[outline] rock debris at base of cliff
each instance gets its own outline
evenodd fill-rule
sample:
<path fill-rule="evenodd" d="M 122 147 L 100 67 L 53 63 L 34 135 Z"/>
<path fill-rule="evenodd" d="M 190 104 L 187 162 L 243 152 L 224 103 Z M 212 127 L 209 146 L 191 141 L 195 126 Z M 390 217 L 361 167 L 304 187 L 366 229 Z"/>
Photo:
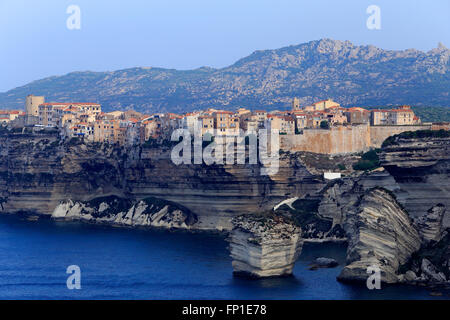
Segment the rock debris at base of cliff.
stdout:
<path fill-rule="evenodd" d="M 98 198 L 86 202 L 69 200 L 61 202 L 52 213 L 51 217 L 57 219 L 68 219 L 99 223 L 104 223 L 116 225 L 148 227 L 159 227 L 179 229 L 190 229 L 197 221 L 197 216 L 184 207 L 164 200 L 153 198 L 148 198 L 134 202 L 128 199 L 111 196 Z"/>

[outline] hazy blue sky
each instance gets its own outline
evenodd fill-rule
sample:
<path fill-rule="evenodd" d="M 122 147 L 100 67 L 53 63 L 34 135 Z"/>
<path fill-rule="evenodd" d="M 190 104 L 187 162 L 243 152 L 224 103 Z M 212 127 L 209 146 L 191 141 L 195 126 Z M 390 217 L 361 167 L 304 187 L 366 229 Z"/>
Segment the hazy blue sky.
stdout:
<path fill-rule="evenodd" d="M 112 0 L 0 0 L 0 92 L 5 91 L 43 77 L 84 70 L 103 71 L 138 66 L 147 66 L 189 69 L 203 66 L 224 67 L 258 49 L 272 49 L 326 37 L 341 40 L 349 40 L 357 44 L 373 44 L 385 49 L 401 49 L 414 48 L 427 51 L 437 46 L 439 41 L 450 47 L 450 0 L 394 0 L 311 0 L 307 1 L 281 0 Z M 366 26 L 366 8 L 373 3 L 381 8 L 381 30 L 368 30 Z M 69 30 L 66 26 L 67 15 L 66 10 L 71 3 L 81 7 L 81 30 Z"/>

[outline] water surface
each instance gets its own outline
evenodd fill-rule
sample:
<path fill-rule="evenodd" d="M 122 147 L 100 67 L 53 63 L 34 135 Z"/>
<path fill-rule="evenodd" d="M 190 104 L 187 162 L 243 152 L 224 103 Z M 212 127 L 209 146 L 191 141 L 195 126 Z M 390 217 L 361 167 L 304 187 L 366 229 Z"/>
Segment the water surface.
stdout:
<path fill-rule="evenodd" d="M 70 222 L 58 222 L 50 220 L 28 221 L 16 216 L 0 215 L 0 299 L 7 299 L 450 299 L 447 292 L 441 297 L 432 297 L 427 289 L 412 287 L 388 287 L 375 291 L 370 291 L 364 287 L 341 284 L 335 280 L 345 259 L 345 244 L 306 244 L 301 256 L 294 269 L 294 277 L 276 279 L 256 280 L 235 279 L 232 275 L 231 262 L 223 236 L 218 235 L 118 228 Z M 70 265 L 78 265 L 81 269 L 81 290 L 69 290 L 66 286 L 66 268 Z M 340 267 L 332 269 L 308 270 L 309 262 L 320 256 L 331 257 L 340 261 Z"/>

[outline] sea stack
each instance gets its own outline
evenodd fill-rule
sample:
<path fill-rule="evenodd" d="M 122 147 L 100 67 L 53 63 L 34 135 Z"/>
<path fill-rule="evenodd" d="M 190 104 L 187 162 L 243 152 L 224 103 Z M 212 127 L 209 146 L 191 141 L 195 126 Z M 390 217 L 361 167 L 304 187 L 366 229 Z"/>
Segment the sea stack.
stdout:
<path fill-rule="evenodd" d="M 259 278 L 285 276 L 291 275 L 296 260 L 301 253 L 303 243 L 301 228 L 284 218 L 275 216 L 253 216 L 246 215 L 233 218 L 233 229 L 229 235 L 230 251 L 234 275 L 255 278 Z"/>

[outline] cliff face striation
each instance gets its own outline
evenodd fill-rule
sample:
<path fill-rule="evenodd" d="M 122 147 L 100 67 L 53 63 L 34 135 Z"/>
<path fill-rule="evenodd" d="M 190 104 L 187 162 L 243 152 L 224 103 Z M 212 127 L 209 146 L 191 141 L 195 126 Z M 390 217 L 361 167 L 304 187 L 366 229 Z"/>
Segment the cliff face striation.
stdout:
<path fill-rule="evenodd" d="M 375 188 L 366 193 L 361 199 L 360 203 L 355 212 L 348 212 L 344 227 L 348 236 L 349 244 L 347 252 L 347 264 L 337 279 L 345 281 L 366 281 L 368 276 L 367 271 L 368 267 L 375 266 L 381 270 L 381 280 L 386 283 L 396 283 L 398 279 L 398 271 L 400 266 L 408 261 L 411 255 L 420 248 L 421 240 L 408 215 L 397 202 L 390 192 L 379 188 Z"/>
<path fill-rule="evenodd" d="M 416 221 L 416 227 L 424 243 L 428 243 L 434 241 L 439 241 L 443 235 L 444 228 L 443 224 L 443 220 L 446 210 L 445 206 L 442 204 L 437 204 L 428 210 L 426 215 L 419 217 Z"/>
<path fill-rule="evenodd" d="M 297 226 L 281 217 L 249 216 L 239 216 L 232 219 L 233 229 L 228 238 L 233 267 L 235 275 L 260 278 L 265 277 L 284 276 L 291 275 L 296 260 L 301 253 L 303 242 L 301 229 Z"/>
<path fill-rule="evenodd" d="M 395 193 L 400 203 L 402 203 L 412 218 L 417 218 L 426 214 L 429 209 L 438 204 L 443 204 L 446 208 L 450 207 L 450 186 L 449 182 L 450 172 L 450 133 L 442 131 L 420 131 L 416 132 L 407 132 L 388 138 L 384 144 L 380 156 L 380 160 L 381 164 L 395 180 L 399 188 Z M 444 227 L 450 227 L 450 214 L 447 210 L 444 215 L 443 220 Z"/>
<path fill-rule="evenodd" d="M 147 148 L 140 146 L 124 147 L 102 144 L 85 144 L 78 142 L 60 142 L 56 133 L 29 134 L 11 133 L 6 135 L 0 135 L 0 197 L 5 200 L 3 204 L 4 212 L 30 211 L 39 214 L 51 214 L 62 200 L 89 201 L 95 198 L 113 195 L 135 201 L 151 197 L 162 199 L 180 204 L 190 210 L 198 216 L 198 221 L 192 228 L 214 230 L 231 230 L 231 218 L 237 215 L 270 209 L 277 203 L 287 198 L 313 193 L 325 184 L 321 178 L 311 174 L 299 160 L 286 154 L 281 155 L 279 172 L 271 176 L 260 175 L 260 165 L 175 165 L 170 158 L 171 146 L 163 146 L 156 148 Z"/>

